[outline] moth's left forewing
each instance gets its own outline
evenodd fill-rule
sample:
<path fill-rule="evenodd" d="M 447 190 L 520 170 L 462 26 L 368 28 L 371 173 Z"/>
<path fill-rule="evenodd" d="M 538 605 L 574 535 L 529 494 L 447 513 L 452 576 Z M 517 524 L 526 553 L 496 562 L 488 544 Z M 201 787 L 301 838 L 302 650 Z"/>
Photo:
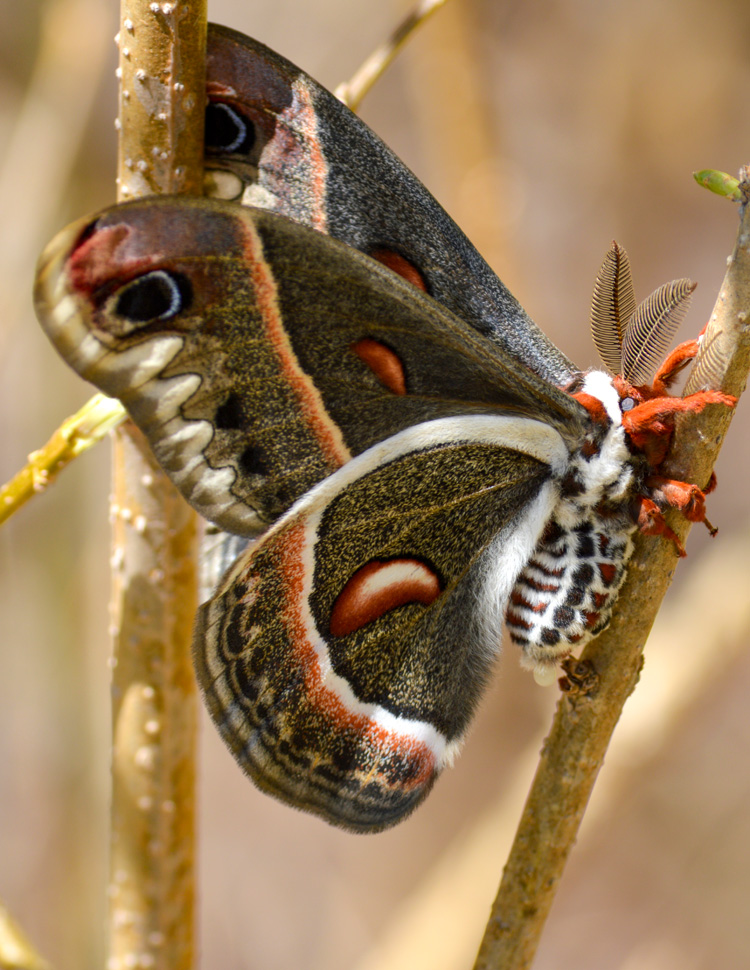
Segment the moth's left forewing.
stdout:
<path fill-rule="evenodd" d="M 498 648 L 503 611 L 514 579 L 532 552 L 559 496 L 560 481 L 568 464 L 568 448 L 559 434 L 545 423 L 514 416 L 478 416 L 435 420 L 405 431 L 359 455 L 297 503 L 228 573 L 212 600 L 201 609 L 195 639 L 196 666 L 210 712 L 238 761 L 261 788 L 344 827 L 370 832 L 394 824 L 418 804 L 459 747 Z"/>
<path fill-rule="evenodd" d="M 528 415 L 540 414 L 565 434 L 577 439 L 584 431 L 587 417 L 578 402 L 541 377 L 426 295 L 359 252 L 262 211 L 250 209 L 242 217 L 253 222 L 262 246 L 263 256 L 278 284 L 277 299 L 287 338 L 301 368 L 309 374 L 353 455 L 411 425 L 462 409 L 519 411 Z"/>
<path fill-rule="evenodd" d="M 148 439 L 158 461 L 198 512 L 228 531 L 252 535 L 284 512 L 299 497 L 353 456 L 412 425 L 451 415 L 503 412 L 540 416 L 573 443 L 585 432 L 586 414 L 577 401 L 541 378 L 422 293 L 369 258 L 321 234 L 270 213 L 205 199 L 165 198 L 121 205 L 68 229 L 50 245 L 41 260 L 36 293 L 39 317 L 60 352 L 79 373 L 106 393 L 119 397 Z"/>
<path fill-rule="evenodd" d="M 234 533 L 253 534 L 277 516 L 301 494 L 351 457 L 338 428 L 327 414 L 313 385 L 290 350 L 278 301 L 278 283 L 264 258 L 262 244 L 250 220 L 237 217 L 239 207 L 211 205 L 201 200 L 166 199 L 115 207 L 68 228 L 50 244 L 40 262 L 36 290 L 37 314 L 60 352 L 80 374 L 108 394 L 119 398 L 148 439 L 156 458 L 188 500 L 207 518 Z"/>

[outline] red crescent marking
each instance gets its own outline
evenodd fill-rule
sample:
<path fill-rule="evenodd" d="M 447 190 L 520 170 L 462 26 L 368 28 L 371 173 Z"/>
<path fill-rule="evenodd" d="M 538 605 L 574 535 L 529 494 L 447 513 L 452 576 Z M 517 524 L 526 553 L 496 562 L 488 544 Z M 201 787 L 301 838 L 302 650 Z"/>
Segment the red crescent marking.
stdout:
<path fill-rule="evenodd" d="M 236 100 L 237 96 L 237 92 L 235 88 L 220 81 L 216 80 L 207 80 L 206 85 L 206 96 L 209 100 L 220 99 L 232 99 Z"/>
<path fill-rule="evenodd" d="M 244 251 L 251 270 L 251 277 L 257 303 L 263 321 L 265 333 L 275 352 L 281 372 L 294 393 L 305 420 L 332 470 L 338 468 L 352 457 L 337 426 L 329 417 L 319 394 L 309 378 L 300 367 L 284 327 L 278 303 L 276 283 L 272 272 L 264 257 L 262 243 L 255 227 L 251 224 L 243 221 L 240 226 L 244 236 Z"/>
<path fill-rule="evenodd" d="M 418 774 L 400 786 L 406 789 L 420 787 L 430 780 L 435 771 L 435 756 L 428 744 L 404 736 L 375 724 L 366 716 L 349 710 L 339 695 L 325 685 L 318 655 L 310 638 L 310 631 L 303 619 L 301 608 L 304 597 L 304 579 L 305 575 L 304 556 L 308 545 L 305 526 L 300 524 L 291 527 L 277 539 L 281 562 L 280 570 L 285 580 L 286 601 L 283 617 L 292 648 L 297 656 L 304 676 L 306 693 L 311 703 L 325 714 L 338 731 L 353 731 L 380 753 L 376 762 L 386 753 L 405 760 L 418 769 Z"/>
<path fill-rule="evenodd" d="M 370 562 L 355 572 L 337 598 L 332 611 L 330 622 L 330 632 L 335 636 L 344 636 L 354 632 L 398 606 L 416 602 L 428 605 L 436 599 L 442 590 L 436 573 L 420 561 L 410 558 L 400 558 L 384 562 Z"/>
<path fill-rule="evenodd" d="M 370 338 L 364 338 L 351 345 L 351 350 L 365 362 L 380 381 L 394 394 L 406 395 L 406 386 L 404 370 L 401 360 L 392 350 L 381 343 Z"/>
<path fill-rule="evenodd" d="M 379 249 L 374 251 L 370 254 L 373 258 L 392 271 L 417 288 L 425 292 L 428 290 L 423 276 L 419 270 L 410 262 L 405 258 L 397 253 L 384 249 Z"/>

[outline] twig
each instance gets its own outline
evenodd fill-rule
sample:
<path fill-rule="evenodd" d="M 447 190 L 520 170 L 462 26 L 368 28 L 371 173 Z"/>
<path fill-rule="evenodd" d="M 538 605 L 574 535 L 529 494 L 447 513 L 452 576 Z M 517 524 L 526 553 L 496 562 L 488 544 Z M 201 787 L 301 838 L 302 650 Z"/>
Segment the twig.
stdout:
<path fill-rule="evenodd" d="M 371 53 L 348 82 L 343 82 L 336 88 L 335 93 L 338 98 L 354 111 L 357 111 L 363 99 L 383 74 L 413 32 L 444 4 L 448 0 L 421 0 L 394 31 L 388 39 Z"/>
<path fill-rule="evenodd" d="M 4 141 L 0 164 L 0 194 L 4 227 L 13 227 L 0 235 L 0 352 L 6 360 L 21 321 L 28 319 L 28 288 L 19 285 L 60 217 L 59 213 L 69 195 L 70 179 L 80 150 L 83 134 L 91 116 L 105 62 L 105 45 L 91 42 L 107 30 L 107 13 L 99 0 L 45 0 L 34 9 L 34 19 L 39 28 L 39 47 L 19 112 Z M 10 37 L 11 21 L 3 24 L 3 33 Z"/>
<path fill-rule="evenodd" d="M 190 970 L 194 957 L 194 801 L 196 698 L 189 648 L 191 627 L 197 603 L 196 556 L 197 519 L 155 465 L 140 434 L 128 423 L 115 433 L 113 517 L 113 616 L 115 635 L 113 666 L 113 770 L 109 969 L 146 966 L 159 970 Z M 118 194 L 121 200 L 162 192 L 200 192 L 202 187 L 202 134 L 205 75 L 206 2 L 121 0 Z"/>
<path fill-rule="evenodd" d="M 123 420 L 125 413 L 121 403 L 98 393 L 57 429 L 47 443 L 29 455 L 27 464 L 7 483 L 0 488 L 0 525 L 34 495 L 44 491 L 62 469 L 71 461 L 100 441 L 118 424 Z"/>
<path fill-rule="evenodd" d="M 609 629 L 585 650 L 582 659 L 591 664 L 599 679 L 593 692 L 561 697 L 552 729 L 547 739 L 475 965 L 475 970 L 517 970 L 531 966 L 539 939 L 614 727 L 626 700 L 636 684 L 643 660 L 643 648 L 657 611 L 673 575 L 677 557 L 671 543 L 639 536 L 615 616 Z M 746 325 L 750 306 L 750 206 L 744 205 L 735 249 L 704 339 L 703 348 L 685 392 L 689 393 L 709 384 L 734 396 L 742 393 L 750 365 L 750 328 Z M 733 413 L 726 408 L 711 405 L 699 416 L 690 416 L 679 422 L 664 474 L 705 487 Z M 683 541 L 690 525 L 681 517 L 675 515 L 669 523 Z"/>
<path fill-rule="evenodd" d="M 50 970 L 50 964 L 38 954 L 31 943 L 0 900 L 0 970 Z"/>

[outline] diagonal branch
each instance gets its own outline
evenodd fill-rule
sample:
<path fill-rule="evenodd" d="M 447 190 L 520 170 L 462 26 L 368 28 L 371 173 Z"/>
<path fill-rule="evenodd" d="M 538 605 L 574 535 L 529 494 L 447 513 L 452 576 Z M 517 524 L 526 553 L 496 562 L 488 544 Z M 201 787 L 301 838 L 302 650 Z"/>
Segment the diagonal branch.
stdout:
<path fill-rule="evenodd" d="M 0 967 L 4 970 L 51 970 L 50 964 L 39 955 L 20 927 L 12 917 L 0 899 Z"/>
<path fill-rule="evenodd" d="M 372 52 L 349 80 L 337 86 L 335 93 L 340 100 L 354 111 L 358 111 L 362 101 L 382 75 L 413 33 L 427 21 L 447 0 L 420 0 L 387 39 Z"/>
<path fill-rule="evenodd" d="M 591 664 L 597 680 L 593 691 L 562 695 L 540 761 L 478 955 L 474 970 L 517 970 L 531 966 L 542 931 L 610 739 L 625 702 L 637 683 L 643 660 L 643 648 L 662 599 L 671 581 L 677 559 L 672 543 L 639 535 L 611 627 L 587 647 L 581 659 Z M 750 206 L 743 204 L 735 249 L 686 392 L 709 386 L 737 396 L 743 391 L 750 366 L 750 329 L 746 323 L 750 312 Z M 705 487 L 733 414 L 729 409 L 713 405 L 699 415 L 687 415 L 679 421 L 665 468 L 666 475 Z M 675 514 L 669 523 L 683 542 L 690 523 Z M 744 171 L 746 199 L 748 172 Z"/>

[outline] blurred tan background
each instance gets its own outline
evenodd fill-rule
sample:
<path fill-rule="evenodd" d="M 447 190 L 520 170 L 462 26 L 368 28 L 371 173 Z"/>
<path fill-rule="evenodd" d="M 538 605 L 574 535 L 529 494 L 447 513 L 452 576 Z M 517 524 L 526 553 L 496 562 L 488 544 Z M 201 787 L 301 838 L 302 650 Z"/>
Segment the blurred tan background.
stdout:
<path fill-rule="evenodd" d="M 550 337 L 583 367 L 597 363 L 588 334 L 588 307 L 596 271 L 613 237 L 629 250 L 639 299 L 670 278 L 687 275 L 700 282 L 682 337 L 696 334 L 709 314 L 734 240 L 737 217 L 731 204 L 696 187 L 691 172 L 709 166 L 733 172 L 750 160 L 750 7 L 740 0 L 717 0 L 710 9 L 694 0 L 530 0 L 526 3 L 456 0 L 421 32 L 363 107 L 363 116 L 431 188 Z M 718 467 L 720 485 L 709 514 L 721 531 L 713 543 L 696 528 L 649 646 L 641 687 L 627 707 L 534 965 L 541 970 L 732 970 L 750 965 L 750 655 L 750 534 L 748 404 L 743 401 Z M 201 930 L 204 967 L 225 970 L 399 970 L 403 967 L 454 970 L 470 966 L 557 694 L 537 687 L 508 648 L 463 755 L 418 813 L 391 833 L 362 838 L 332 830 L 261 795 L 243 778 L 206 721 L 202 738 Z M 106 444 L 82 459 L 0 532 L 0 895 L 56 968 L 80 970 L 102 966 L 108 770 L 108 449 Z M 30 295 L 35 257 L 50 235 L 67 221 L 114 199 L 117 0 L 0 0 L 0 478 L 6 479 L 91 392 L 60 363 L 35 322 Z M 258 37 L 331 87 L 347 77 L 408 7 L 405 3 L 357 0 L 211 0 L 210 17 Z"/>

